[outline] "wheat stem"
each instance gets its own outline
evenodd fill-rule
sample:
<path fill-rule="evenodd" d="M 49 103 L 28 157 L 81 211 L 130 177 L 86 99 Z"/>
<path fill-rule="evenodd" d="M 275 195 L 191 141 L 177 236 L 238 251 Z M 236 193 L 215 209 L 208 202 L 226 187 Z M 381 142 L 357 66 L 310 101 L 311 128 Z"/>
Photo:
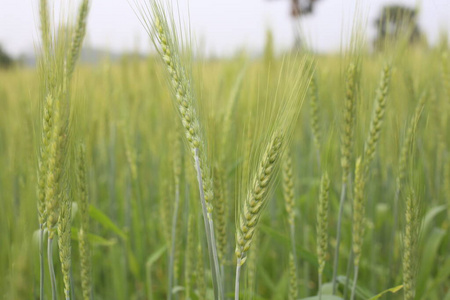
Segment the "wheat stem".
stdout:
<path fill-rule="evenodd" d="M 321 298 L 322 276 L 326 261 L 328 246 L 328 198 L 330 182 L 329 180 L 328 173 L 324 173 L 321 180 L 320 194 L 318 206 L 317 211 L 317 252 L 319 268 L 318 267 L 319 279 L 319 298 Z"/>
<path fill-rule="evenodd" d="M 240 281 L 241 266 L 242 266 L 241 258 L 237 258 L 236 270 L 235 281 L 235 300 L 239 300 Z"/>
<path fill-rule="evenodd" d="M 417 253 L 418 237 L 420 229 L 419 208 L 419 204 L 415 195 L 411 192 L 406 199 L 405 222 L 405 229 L 403 239 L 403 276 L 404 296 L 404 300 L 414 300 L 416 291 L 415 282 L 417 270 Z"/>
<path fill-rule="evenodd" d="M 208 248 L 213 279 L 214 293 L 216 299 L 222 298 L 222 284 L 218 260 L 212 215 L 213 208 L 212 203 L 214 197 L 213 188 L 213 182 L 207 159 L 206 145 L 201 130 L 199 117 L 194 106 L 195 97 L 191 85 L 191 80 L 182 64 L 177 43 L 176 28 L 170 28 L 168 21 L 160 5 L 156 2 L 151 3 L 153 16 L 146 15 L 146 12 L 142 12 L 143 18 L 148 17 L 152 19 L 151 28 L 149 24 L 144 20 L 147 25 L 147 29 L 152 38 L 155 45 L 159 44 L 158 51 L 165 65 L 171 79 L 171 84 L 176 100 L 176 104 L 189 148 L 194 159 L 194 164 L 197 174 L 198 179 L 205 230 L 207 237 Z"/>
<path fill-rule="evenodd" d="M 208 246 L 209 257 L 212 273 L 213 284 L 215 299 L 219 299 L 221 297 L 218 295 L 222 294 L 219 289 L 219 284 L 221 284 L 219 267 L 215 241 L 214 236 L 213 229 L 211 234 L 213 227 L 212 219 L 210 214 L 207 210 L 207 206 L 204 195 L 204 191 L 201 171 L 199 159 L 199 152 L 198 148 L 195 148 L 195 163 L 197 175 L 197 179 L 199 184 L 199 189 L 202 208 L 202 212 L 203 216 L 207 242 Z"/>
<path fill-rule="evenodd" d="M 322 298 L 322 279 L 323 275 L 324 274 L 320 273 L 318 275 L 318 300 L 321 300 Z"/>
<path fill-rule="evenodd" d="M 354 300 L 355 299 L 356 291 L 357 281 L 359 269 L 359 266 L 355 264 L 354 269 L 354 277 L 352 287 L 350 300 Z"/>
<path fill-rule="evenodd" d="M 43 246 L 44 240 L 44 233 L 43 224 L 40 224 L 39 243 L 40 263 L 40 300 L 44 300 L 44 280 L 45 276 L 44 263 L 44 244 Z"/>
<path fill-rule="evenodd" d="M 339 252 L 341 237 L 342 216 L 343 214 L 345 200 L 346 194 L 347 182 L 342 182 L 341 192 L 339 206 L 338 220 L 337 227 L 336 243 L 335 250 L 333 266 L 333 270 L 332 285 L 333 294 L 335 294 L 337 289 L 337 280 L 336 282 L 339 263 Z"/>
<path fill-rule="evenodd" d="M 86 168 L 86 151 L 84 145 L 80 143 L 78 151 L 78 168 L 77 173 L 78 201 L 81 217 L 81 221 L 79 235 L 79 249 L 81 272 L 81 280 L 83 300 L 89 300 L 91 293 L 91 276 L 90 272 L 91 268 L 91 262 L 90 257 L 89 244 L 87 236 L 89 228 L 88 196 Z"/>
<path fill-rule="evenodd" d="M 364 193 L 365 180 L 364 173 L 364 164 L 362 161 L 361 157 L 359 157 L 356 162 L 355 177 L 353 207 L 352 230 L 352 251 L 354 254 L 354 273 L 353 286 L 351 295 L 350 299 L 353 300 L 355 295 L 355 290 L 357 282 L 359 265 L 361 256 L 365 228 L 364 225 L 365 216 Z"/>
<path fill-rule="evenodd" d="M 341 147 L 342 186 L 339 207 L 336 240 L 336 244 L 333 267 L 332 288 L 332 294 L 335 295 L 337 288 L 337 275 L 339 264 L 339 251 L 341 239 L 341 229 L 344 205 L 346 197 L 346 192 L 350 171 L 350 166 L 351 162 L 353 141 L 355 117 L 355 112 L 357 88 L 357 66 L 354 64 L 350 64 L 347 70 L 346 77 L 346 90 L 344 108 L 344 122 L 342 130 Z"/>
<path fill-rule="evenodd" d="M 62 203 L 60 215 L 58 223 L 58 243 L 60 260 L 64 286 L 64 292 L 66 299 L 70 299 L 70 280 L 71 258 L 71 225 L 72 203 L 71 203 L 68 191 L 64 190 L 62 193 Z"/>
<path fill-rule="evenodd" d="M 173 279 L 174 260 L 176 244 L 176 226 L 178 218 L 179 202 L 179 184 L 176 184 L 175 199 L 175 204 L 174 211 L 172 219 L 172 226 L 171 239 L 172 243 L 171 247 L 171 251 L 169 259 L 169 270 L 168 274 L 169 278 L 168 295 L 168 299 L 171 300 L 172 298 L 173 283 L 174 277 Z"/>
<path fill-rule="evenodd" d="M 56 279 L 54 270 L 53 257 L 52 252 L 53 238 L 49 238 L 48 241 L 47 257 L 48 261 L 48 265 L 50 273 L 50 277 L 52 292 L 52 300 L 57 300 L 57 294 Z"/>

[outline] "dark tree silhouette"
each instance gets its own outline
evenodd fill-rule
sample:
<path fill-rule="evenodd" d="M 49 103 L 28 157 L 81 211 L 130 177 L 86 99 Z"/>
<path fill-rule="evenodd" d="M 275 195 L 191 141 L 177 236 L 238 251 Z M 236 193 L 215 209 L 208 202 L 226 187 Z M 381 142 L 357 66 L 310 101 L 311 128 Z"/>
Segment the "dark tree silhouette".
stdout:
<path fill-rule="evenodd" d="M 301 16 L 313 13 L 314 5 L 317 1 L 318 0 L 290 0 L 291 2 L 291 16 L 295 18 L 301 17 Z"/>
<path fill-rule="evenodd" d="M 314 9 L 314 5 L 316 4 L 318 0 L 287 0 L 291 2 L 290 14 L 293 20 L 295 21 L 299 19 L 300 17 L 313 13 Z M 301 42 L 300 33 L 297 29 L 294 33 L 295 35 L 295 39 L 296 47 L 300 47 L 301 46 Z M 271 1 L 277 1 L 275 0 L 268 0 Z"/>
<path fill-rule="evenodd" d="M 406 38 L 411 45 L 421 40 L 422 34 L 419 26 L 417 22 L 417 11 L 414 9 L 406 6 L 398 5 L 389 5 L 383 7 L 380 16 L 376 20 L 374 24 L 377 29 L 377 35 L 374 41 L 375 48 L 379 50 L 383 49 L 387 41 L 394 41 L 400 38 Z"/>
<path fill-rule="evenodd" d="M 2 46 L 0 44 L 0 68 L 7 68 L 13 65 L 13 59 L 4 51 Z"/>

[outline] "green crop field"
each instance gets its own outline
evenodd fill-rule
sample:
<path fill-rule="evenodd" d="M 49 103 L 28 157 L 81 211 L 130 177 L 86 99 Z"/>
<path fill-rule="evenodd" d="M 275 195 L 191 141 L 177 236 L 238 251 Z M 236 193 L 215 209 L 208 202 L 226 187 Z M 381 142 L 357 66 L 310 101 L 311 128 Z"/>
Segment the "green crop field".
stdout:
<path fill-rule="evenodd" d="M 45 0 L 40 0 L 38 18 L 40 39 L 36 52 L 38 59 L 36 68 L 11 67 L 0 71 L 0 299 L 306 299 L 413 299 L 450 300 L 450 51 L 445 43 L 430 47 L 409 45 L 407 39 L 387 41 L 383 51 L 370 51 L 357 29 L 340 54 L 318 55 L 306 50 L 275 56 L 270 33 L 262 57 L 252 57 L 242 53 L 231 58 L 211 60 L 194 57 L 186 34 L 169 8 L 154 1 L 138 1 L 132 5 L 158 51 L 148 56 L 125 55 L 118 61 L 105 60 L 92 66 L 77 63 L 89 18 L 89 0 L 82 0 L 77 19 L 60 27 L 49 22 L 52 14 Z"/>

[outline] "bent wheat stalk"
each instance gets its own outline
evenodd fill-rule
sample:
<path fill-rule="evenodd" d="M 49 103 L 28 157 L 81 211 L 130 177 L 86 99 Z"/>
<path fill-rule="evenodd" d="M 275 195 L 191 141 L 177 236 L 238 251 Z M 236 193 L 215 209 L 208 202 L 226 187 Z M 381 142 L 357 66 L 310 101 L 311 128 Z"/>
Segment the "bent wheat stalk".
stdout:
<path fill-rule="evenodd" d="M 214 195 L 213 192 L 213 184 L 210 166 L 207 160 L 206 143 L 201 130 L 199 117 L 194 105 L 196 100 L 192 88 L 192 82 L 184 66 L 181 61 L 177 38 L 177 34 L 173 19 L 172 17 L 167 17 L 161 5 L 156 1 L 151 1 L 150 6 L 140 7 L 141 20 L 156 47 L 165 65 L 171 79 L 171 87 L 175 97 L 175 102 L 194 163 L 198 179 L 203 216 L 211 266 L 215 299 L 223 298 L 222 282 L 218 260 L 212 215 L 213 207 L 212 203 Z M 168 25 L 170 21 L 172 26 Z"/>

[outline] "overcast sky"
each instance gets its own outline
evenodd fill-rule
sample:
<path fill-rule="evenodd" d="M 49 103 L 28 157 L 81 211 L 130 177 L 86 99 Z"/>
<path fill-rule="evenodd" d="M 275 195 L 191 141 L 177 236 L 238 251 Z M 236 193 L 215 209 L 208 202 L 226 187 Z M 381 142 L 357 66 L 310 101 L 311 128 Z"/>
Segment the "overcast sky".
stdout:
<path fill-rule="evenodd" d="M 292 23 L 289 14 L 291 1 L 285 0 L 178 0 L 181 14 L 187 15 L 189 6 L 191 28 L 206 53 L 216 55 L 229 55 L 244 47 L 253 52 L 260 51 L 264 44 L 266 28 L 272 29 L 278 50 L 290 47 L 293 43 Z M 417 0 L 319 0 L 313 14 L 302 19 L 301 23 L 304 33 L 313 49 L 323 52 L 339 50 L 342 39 L 342 32 L 348 33 L 354 18 L 356 3 L 363 15 L 367 16 L 367 31 L 370 38 L 374 35 L 373 22 L 384 4 L 399 3 L 413 7 L 417 5 Z M 92 0 L 88 24 L 87 43 L 93 47 L 107 49 L 117 52 L 138 48 L 141 52 L 150 49 L 147 35 L 127 0 Z M 37 0 L 0 0 L 0 42 L 6 50 L 16 56 L 22 53 L 32 53 L 34 43 L 38 41 L 37 24 Z M 450 32 L 450 0 L 423 0 L 420 4 L 421 9 L 419 22 L 431 42 L 435 42 L 441 29 Z M 49 3 L 70 3 L 71 7 L 76 7 L 79 0 L 49 0 Z"/>

